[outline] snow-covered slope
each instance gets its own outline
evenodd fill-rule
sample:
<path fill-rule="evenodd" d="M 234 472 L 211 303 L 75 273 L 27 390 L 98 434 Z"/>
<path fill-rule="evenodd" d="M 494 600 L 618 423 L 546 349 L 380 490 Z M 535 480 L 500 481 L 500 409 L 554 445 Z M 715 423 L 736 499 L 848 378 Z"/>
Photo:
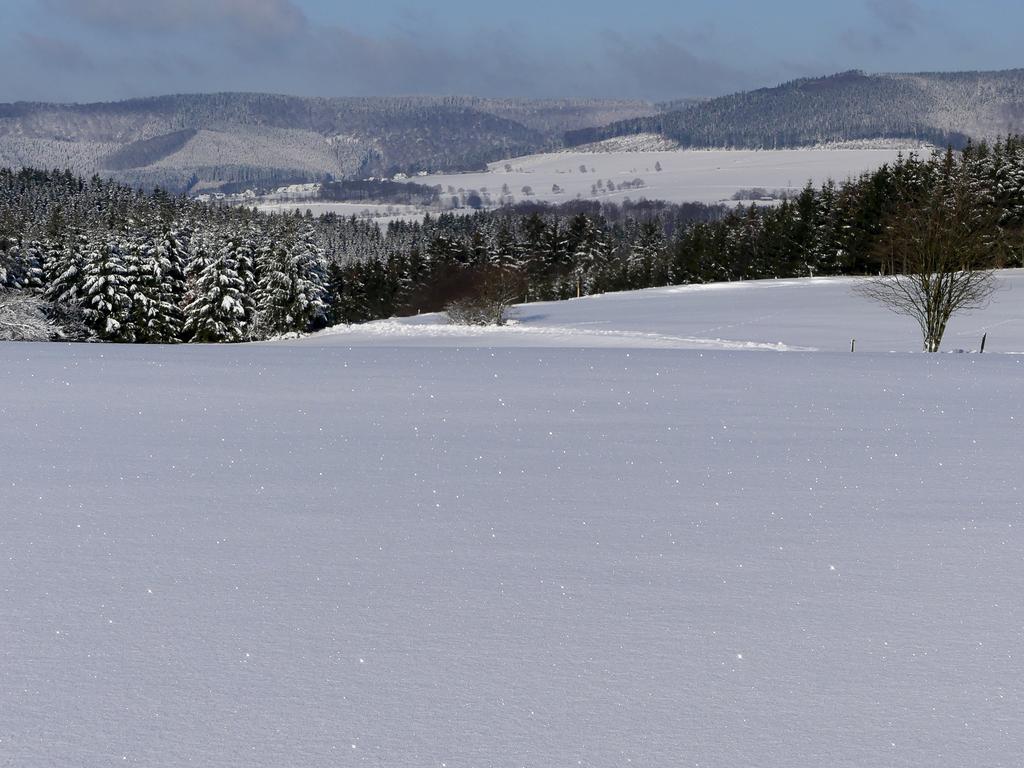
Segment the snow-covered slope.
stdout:
<path fill-rule="evenodd" d="M 822 149 L 766 150 L 580 151 L 539 154 L 490 164 L 486 172 L 432 175 L 416 179 L 417 183 L 442 186 L 443 190 L 486 191 L 495 203 L 503 196 L 519 201 L 532 200 L 559 202 L 579 198 L 618 202 L 626 198 L 706 203 L 729 202 L 738 191 L 760 188 L 796 192 L 809 181 L 817 185 L 831 179 L 840 182 L 877 168 L 912 150 L 906 147 L 891 147 L 884 149 Z"/>
<path fill-rule="evenodd" d="M 785 279 L 682 286 L 593 296 L 570 301 L 523 304 L 512 310 L 509 328 L 477 328 L 450 326 L 442 313 L 329 329 L 302 342 L 310 344 L 374 345 L 389 344 L 480 346 L 641 347 L 699 349 L 763 349 L 787 351 L 849 351 L 853 339 L 860 351 L 917 351 L 921 345 L 920 332 L 914 320 L 889 312 L 852 292 L 860 278 Z M 984 334 L 988 334 L 987 351 L 1024 352 L 1024 270 L 1000 271 L 997 290 L 986 309 L 953 317 L 943 342 L 946 350 L 976 350 Z"/>
<path fill-rule="evenodd" d="M 758 766 L 766 768 L 1018 765 L 1024 751 L 1021 635 L 1024 531 L 1020 462 L 1024 355 L 784 354 L 652 348 L 635 332 L 834 348 L 819 325 L 828 306 L 852 321 L 842 281 L 647 292 L 523 308 L 522 327 L 611 331 L 615 348 L 540 349 L 526 333 L 503 348 L 421 334 L 410 349 L 392 334 L 324 336 L 293 343 L 201 347 L 0 344 L 0 764 L 15 766 L 304 766 Z M 1010 292 L 963 331 L 992 327 L 992 342 L 1024 350 Z M 914 349 L 913 327 L 892 326 L 878 348 Z M 862 321 L 885 329 L 885 313 L 866 304 Z"/>

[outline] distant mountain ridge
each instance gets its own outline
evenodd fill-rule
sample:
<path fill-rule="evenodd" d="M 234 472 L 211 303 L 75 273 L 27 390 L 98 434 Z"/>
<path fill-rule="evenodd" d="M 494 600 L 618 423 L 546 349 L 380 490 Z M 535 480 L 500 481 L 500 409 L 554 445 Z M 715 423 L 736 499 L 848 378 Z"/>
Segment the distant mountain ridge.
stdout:
<path fill-rule="evenodd" d="M 0 166 L 68 167 L 80 173 L 98 173 L 143 187 L 161 186 L 176 192 L 245 185 L 271 185 L 289 182 L 425 171 L 451 171 L 482 167 L 487 162 L 560 146 L 564 132 L 652 114 L 658 109 L 645 102 L 602 100 L 504 100 L 464 97 L 312 98 L 262 94 L 224 93 L 217 94 L 164 96 L 107 103 L 62 105 L 35 103 L 0 104 Z"/>
<path fill-rule="evenodd" d="M 491 99 L 472 97 L 319 98 L 250 93 L 162 96 L 107 103 L 61 105 L 37 103 L 0 104 L 0 167 L 68 168 L 83 175 L 100 174 L 143 188 L 162 187 L 173 192 L 227 191 L 313 181 L 480 169 L 488 162 L 648 133 L 682 147 L 784 148 L 879 139 L 962 145 L 970 138 L 986 138 L 1024 131 L 1024 69 L 993 72 L 874 74 L 852 71 L 826 77 L 798 79 L 778 86 L 707 100 L 680 100 L 659 105 L 641 101 Z"/>
<path fill-rule="evenodd" d="M 961 147 L 969 138 L 982 139 L 1024 130 L 1024 69 L 991 72 L 916 73 L 870 75 L 857 70 L 819 78 L 803 78 L 774 87 L 739 93 L 666 110 L 660 114 L 625 119 L 600 128 L 588 128 L 566 132 L 566 144 L 576 146 L 634 134 L 657 133 L 686 147 L 789 148 L 825 143 L 873 139 L 908 139 Z"/>

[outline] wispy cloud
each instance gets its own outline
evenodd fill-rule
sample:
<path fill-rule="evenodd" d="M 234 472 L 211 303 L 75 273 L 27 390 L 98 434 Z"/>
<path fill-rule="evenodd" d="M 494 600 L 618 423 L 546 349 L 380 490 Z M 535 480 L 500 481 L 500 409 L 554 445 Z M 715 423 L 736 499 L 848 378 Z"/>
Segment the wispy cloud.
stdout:
<path fill-rule="evenodd" d="M 137 0 L 42 0 L 43 4 L 66 19 L 76 20 L 97 30 L 126 34 L 163 35 L 201 32 L 207 34 L 212 32 L 261 43 L 277 40 L 294 40 L 308 32 L 310 25 L 305 13 L 292 0 L 164 0 L 160 2 L 141 2 Z"/>
<path fill-rule="evenodd" d="M 927 12 L 918 0 L 864 0 L 863 8 L 867 13 L 867 23 L 848 27 L 838 33 L 838 41 L 846 50 L 863 59 L 883 57 L 906 48 L 911 40 L 916 40 L 919 47 L 922 42 L 937 35 L 947 38 L 949 30 L 943 17 L 935 11 Z"/>
<path fill-rule="evenodd" d="M 654 96 L 653 91 L 663 91 L 668 84 L 677 95 L 712 96 L 760 83 L 755 76 L 717 59 L 700 56 L 671 39 L 660 35 L 640 41 L 628 39 L 619 33 L 610 30 L 605 33 L 604 49 L 612 65 L 606 74 L 617 87 Z"/>
<path fill-rule="evenodd" d="M 55 37 L 28 32 L 23 32 L 20 37 L 20 46 L 35 66 L 41 66 L 51 69 L 76 70 L 85 70 L 92 71 L 96 65 L 94 58 L 87 53 L 82 46 L 75 42 Z"/>
<path fill-rule="evenodd" d="M 913 34 L 928 21 L 928 16 L 916 0 L 866 0 L 866 6 L 876 21 L 881 22 L 883 32 L 902 34 Z"/>
<path fill-rule="evenodd" d="M 391 26 L 371 34 L 338 24 L 314 22 L 294 0 L 32 0 L 47 18 L 59 20 L 54 37 L 25 37 L 33 58 L 61 62 L 67 71 L 62 90 L 103 99 L 170 91 L 269 90 L 307 95 L 470 94 L 497 96 L 604 96 L 662 99 L 715 94 L 768 83 L 773 68 L 766 66 L 752 74 L 697 48 L 709 49 L 710 27 L 643 37 L 613 31 L 542 45 L 525 30 L 498 26 L 450 31 L 441 13 L 412 9 L 395 17 Z"/>

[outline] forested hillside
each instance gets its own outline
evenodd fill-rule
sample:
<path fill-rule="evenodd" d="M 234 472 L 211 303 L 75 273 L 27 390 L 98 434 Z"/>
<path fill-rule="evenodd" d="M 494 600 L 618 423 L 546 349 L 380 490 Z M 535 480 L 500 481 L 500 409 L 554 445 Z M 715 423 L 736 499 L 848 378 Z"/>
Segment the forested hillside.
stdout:
<path fill-rule="evenodd" d="M 335 99 L 228 93 L 224 94 L 169 96 L 101 104 L 65 105 L 19 103 L 0 105 L 0 166 L 66 168 L 88 175 L 96 172 L 145 189 L 159 186 L 172 191 L 197 191 L 242 182 L 260 187 L 300 181 L 480 168 L 487 162 L 558 146 L 565 131 L 656 112 L 653 106 L 638 102 L 587 100 L 533 101 L 466 98 L 357 98 Z"/>
<path fill-rule="evenodd" d="M 620 121 L 605 127 L 567 132 L 567 144 L 574 146 L 615 137 L 644 133 L 658 133 L 687 147 L 786 148 L 833 142 L 876 139 L 906 139 L 963 147 L 968 138 L 983 139 L 1020 131 L 1024 124 L 1024 69 L 999 72 L 978 72 L 868 75 L 857 70 L 827 77 L 796 80 L 776 87 L 737 94 L 688 105 L 661 114 Z"/>

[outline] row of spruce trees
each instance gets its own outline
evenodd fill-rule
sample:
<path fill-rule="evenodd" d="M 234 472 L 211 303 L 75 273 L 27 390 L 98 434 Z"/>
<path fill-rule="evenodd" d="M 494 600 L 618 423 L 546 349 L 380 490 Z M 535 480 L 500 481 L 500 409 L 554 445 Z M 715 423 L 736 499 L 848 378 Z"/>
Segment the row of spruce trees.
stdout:
<path fill-rule="evenodd" d="M 587 294 L 676 284 L 797 276 L 877 273 L 885 267 L 878 245 L 894 216 L 949 172 L 962 175 L 977 200 L 991 211 L 997 237 L 1024 230 L 1024 141 L 1014 136 L 992 144 L 971 145 L 961 153 L 921 157 L 910 155 L 843 185 L 810 186 L 776 206 L 736 208 L 641 201 L 616 205 L 579 201 L 556 206 L 527 204 L 463 216 L 443 215 L 418 222 L 392 222 L 385 230 L 369 221 L 330 216 L 268 215 L 249 209 L 199 203 L 158 191 L 145 193 L 98 178 L 84 180 L 67 171 L 0 170 L 0 289 L 37 295 L 66 337 L 149 343 L 244 341 L 403 314 L 437 310 L 478 288 L 483 277 L 497 269 L 517 275 L 523 300 L 561 299 Z M 1008 249 L 1004 266 L 1021 266 L 1020 250 Z"/>

